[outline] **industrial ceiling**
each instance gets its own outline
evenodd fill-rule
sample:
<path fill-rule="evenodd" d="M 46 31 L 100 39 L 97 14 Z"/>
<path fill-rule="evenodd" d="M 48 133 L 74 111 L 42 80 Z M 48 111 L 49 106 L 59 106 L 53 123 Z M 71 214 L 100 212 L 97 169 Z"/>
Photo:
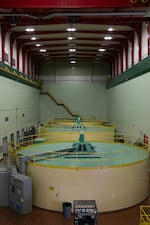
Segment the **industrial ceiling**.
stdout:
<path fill-rule="evenodd" d="M 129 7 L 107 7 L 91 7 L 90 5 L 86 7 L 82 6 L 71 7 L 68 3 L 68 8 L 64 8 L 62 4 L 59 9 L 58 4 L 56 8 L 50 7 L 30 7 L 30 3 L 27 8 L 18 7 L 8 8 L 0 3 L 0 22 L 10 33 L 14 40 L 32 57 L 39 60 L 53 61 L 60 60 L 58 61 L 79 60 L 87 60 L 98 61 L 102 59 L 111 60 L 118 54 L 133 36 L 135 30 L 137 33 L 141 28 L 142 22 L 150 22 L 150 6 L 149 1 L 144 0 L 143 3 Z"/>

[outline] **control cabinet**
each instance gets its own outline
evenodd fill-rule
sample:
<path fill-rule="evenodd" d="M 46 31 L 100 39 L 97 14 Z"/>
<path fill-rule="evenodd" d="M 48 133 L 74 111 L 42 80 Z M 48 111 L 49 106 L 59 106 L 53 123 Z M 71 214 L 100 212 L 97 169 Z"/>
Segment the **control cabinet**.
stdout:
<path fill-rule="evenodd" d="M 12 175 L 10 175 L 9 186 L 9 207 L 13 209 L 19 213 L 24 215 L 29 213 L 32 212 L 32 182 L 31 178 L 22 174 L 16 173 L 18 174 Z"/>
<path fill-rule="evenodd" d="M 0 169 L 0 207 L 6 207 L 7 205 L 7 208 L 9 204 L 8 195 L 8 187 L 10 172 L 5 164 L 1 164 Z"/>
<path fill-rule="evenodd" d="M 93 225 L 97 224 L 97 209 L 95 200 L 75 200 L 73 204 L 74 206 L 74 225 Z"/>

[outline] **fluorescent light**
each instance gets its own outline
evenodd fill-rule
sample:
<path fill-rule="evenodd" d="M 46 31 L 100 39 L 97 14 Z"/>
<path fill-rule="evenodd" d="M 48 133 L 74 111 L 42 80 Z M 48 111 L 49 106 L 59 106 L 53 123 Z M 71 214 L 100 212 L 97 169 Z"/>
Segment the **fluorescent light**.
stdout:
<path fill-rule="evenodd" d="M 36 40 L 36 37 L 32 37 L 31 40 Z"/>
<path fill-rule="evenodd" d="M 40 47 L 42 45 L 38 43 L 34 45 L 37 47 Z"/>
<path fill-rule="evenodd" d="M 75 38 L 71 36 L 66 39 L 71 40 L 75 39 Z"/>
<path fill-rule="evenodd" d="M 114 39 L 110 36 L 105 36 L 104 39 L 107 40 L 111 40 Z"/>
<path fill-rule="evenodd" d="M 70 63 L 72 64 L 76 64 L 76 61 L 75 60 L 71 60 Z"/>
<path fill-rule="evenodd" d="M 46 52 L 46 49 L 40 49 L 39 52 Z"/>
<path fill-rule="evenodd" d="M 70 32 L 75 32 L 76 30 L 76 28 L 72 27 L 67 28 L 67 31 Z"/>
<path fill-rule="evenodd" d="M 75 49 L 69 49 L 70 52 L 75 52 L 77 50 Z"/>
<path fill-rule="evenodd" d="M 107 29 L 109 30 L 107 31 L 111 31 L 115 30 L 111 27 Z"/>
<path fill-rule="evenodd" d="M 27 32 L 34 32 L 35 30 L 35 29 L 31 27 L 28 27 L 24 30 Z"/>
<path fill-rule="evenodd" d="M 98 50 L 98 51 L 103 52 L 107 51 L 105 50 L 107 49 L 101 48 L 99 49 Z"/>

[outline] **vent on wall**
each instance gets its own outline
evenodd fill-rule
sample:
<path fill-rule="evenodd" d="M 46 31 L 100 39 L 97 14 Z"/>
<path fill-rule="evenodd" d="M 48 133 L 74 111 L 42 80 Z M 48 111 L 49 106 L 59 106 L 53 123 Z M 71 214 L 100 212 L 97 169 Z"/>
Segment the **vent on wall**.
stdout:
<path fill-rule="evenodd" d="M 6 123 L 9 119 L 8 117 L 5 117 L 5 118 Z"/>

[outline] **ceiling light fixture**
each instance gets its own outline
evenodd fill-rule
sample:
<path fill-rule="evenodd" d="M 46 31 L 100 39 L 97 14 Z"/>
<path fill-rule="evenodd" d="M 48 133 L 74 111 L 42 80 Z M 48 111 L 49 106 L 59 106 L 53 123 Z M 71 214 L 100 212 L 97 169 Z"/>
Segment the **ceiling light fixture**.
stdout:
<path fill-rule="evenodd" d="M 71 40 L 75 39 L 75 38 L 71 36 L 66 39 Z"/>
<path fill-rule="evenodd" d="M 98 50 L 98 51 L 103 52 L 107 51 L 105 50 L 107 49 L 101 48 L 99 49 Z"/>
<path fill-rule="evenodd" d="M 46 49 L 40 49 L 39 52 L 46 52 Z"/>
<path fill-rule="evenodd" d="M 76 61 L 75 60 L 71 60 L 70 63 L 72 64 L 76 64 Z"/>
<path fill-rule="evenodd" d="M 27 32 L 34 32 L 36 30 L 34 28 L 30 27 L 29 27 L 24 30 Z"/>
<path fill-rule="evenodd" d="M 37 47 L 40 47 L 42 45 L 38 43 L 34 45 Z"/>
<path fill-rule="evenodd" d="M 104 39 L 107 40 L 111 40 L 114 39 L 110 36 L 105 36 Z"/>
<path fill-rule="evenodd" d="M 67 31 L 70 32 L 75 32 L 76 30 L 76 28 L 72 27 L 67 28 Z"/>
<path fill-rule="evenodd" d="M 107 31 L 113 31 L 115 30 L 111 27 L 107 29 L 109 30 Z"/>
<path fill-rule="evenodd" d="M 31 40 L 36 40 L 36 37 L 31 37 Z"/>
<path fill-rule="evenodd" d="M 76 50 L 77 49 L 72 49 L 74 48 L 68 50 L 71 52 L 75 52 Z"/>

